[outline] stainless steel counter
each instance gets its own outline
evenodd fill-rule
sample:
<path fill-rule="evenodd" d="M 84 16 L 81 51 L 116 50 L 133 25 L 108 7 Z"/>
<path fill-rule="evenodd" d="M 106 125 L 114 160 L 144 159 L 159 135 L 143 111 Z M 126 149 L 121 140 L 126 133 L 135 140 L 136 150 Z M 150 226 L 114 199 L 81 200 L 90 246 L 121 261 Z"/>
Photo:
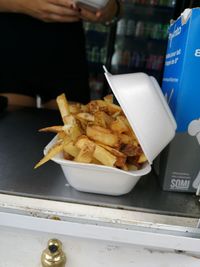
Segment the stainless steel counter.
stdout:
<path fill-rule="evenodd" d="M 51 139 L 53 135 L 49 133 L 39 133 L 38 129 L 46 126 L 57 125 L 61 123 L 60 114 L 56 111 L 37 109 L 24 109 L 15 112 L 3 114 L 0 118 L 0 193 L 52 200 L 97 206 L 119 209 L 167 215 L 180 216 L 192 218 L 200 218 L 200 204 L 197 197 L 193 194 L 170 192 L 166 192 L 162 191 L 157 181 L 157 178 L 153 171 L 150 175 L 147 175 L 141 179 L 135 188 L 127 195 L 116 197 L 85 193 L 79 192 L 69 186 L 64 176 L 60 167 L 55 163 L 49 162 L 34 171 L 33 167 L 43 155 L 43 148 Z"/>

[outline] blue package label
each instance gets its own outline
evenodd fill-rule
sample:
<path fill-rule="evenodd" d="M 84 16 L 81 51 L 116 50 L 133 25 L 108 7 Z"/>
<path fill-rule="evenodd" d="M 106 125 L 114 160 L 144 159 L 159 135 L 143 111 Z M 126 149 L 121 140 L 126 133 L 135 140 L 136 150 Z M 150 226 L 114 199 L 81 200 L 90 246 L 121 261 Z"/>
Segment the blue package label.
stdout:
<path fill-rule="evenodd" d="M 188 9 L 171 25 L 169 29 L 168 46 L 165 61 L 165 65 L 162 85 L 162 89 L 177 122 L 177 132 L 186 132 L 190 121 L 200 118 L 200 36 L 199 32 L 200 24 L 200 8 L 196 8 L 194 9 Z"/>

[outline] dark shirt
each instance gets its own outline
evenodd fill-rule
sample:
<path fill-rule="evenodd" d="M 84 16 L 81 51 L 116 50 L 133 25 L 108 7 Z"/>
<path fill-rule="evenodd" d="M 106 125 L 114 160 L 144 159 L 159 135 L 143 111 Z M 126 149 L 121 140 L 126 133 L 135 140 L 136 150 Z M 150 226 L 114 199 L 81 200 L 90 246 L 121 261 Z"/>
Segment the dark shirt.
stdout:
<path fill-rule="evenodd" d="M 65 95 L 70 96 L 71 100 L 80 101 L 84 98 L 84 94 L 89 95 L 88 90 L 87 77 L 88 79 L 87 67 L 85 53 L 85 44 L 83 28 L 81 22 L 69 23 L 46 23 L 28 16 L 19 14 L 0 13 L 0 54 L 0 92 L 14 92 L 32 95 L 45 93 L 44 100 L 54 98 L 63 90 L 68 90 Z M 81 81 L 82 87 L 82 93 L 79 88 L 71 88 Z M 83 99 L 82 103 L 89 100 Z"/>

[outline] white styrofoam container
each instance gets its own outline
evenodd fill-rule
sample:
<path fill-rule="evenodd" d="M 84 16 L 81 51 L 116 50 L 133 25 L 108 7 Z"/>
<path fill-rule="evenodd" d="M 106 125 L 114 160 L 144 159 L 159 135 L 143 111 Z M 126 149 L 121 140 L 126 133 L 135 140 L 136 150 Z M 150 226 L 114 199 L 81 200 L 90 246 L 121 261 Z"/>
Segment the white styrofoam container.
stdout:
<path fill-rule="evenodd" d="M 151 168 L 149 164 L 147 164 L 140 170 L 127 172 L 119 169 L 107 166 L 98 165 L 94 164 L 78 163 L 76 162 L 63 159 L 62 153 L 58 153 L 52 160 L 61 165 L 61 167 L 69 184 L 76 189 L 80 191 L 93 193 L 97 193 L 111 195 L 120 195 L 128 193 L 135 185 L 138 181 L 140 177 L 150 172 Z M 54 145 L 56 141 L 56 136 L 47 146 L 45 149 L 45 154 L 48 149 Z"/>
<path fill-rule="evenodd" d="M 109 195 L 122 195 L 131 191 L 141 177 L 145 175 L 151 171 L 151 164 L 154 159 L 173 138 L 175 134 L 176 123 L 166 101 L 156 80 L 144 73 L 137 73 L 116 75 L 112 75 L 105 70 L 105 75 L 115 96 L 123 110 L 138 139 L 139 142 L 148 160 L 148 162 L 140 170 L 134 171 L 124 171 L 113 167 L 91 164 L 79 163 L 63 159 L 62 153 L 55 156 L 52 160 L 61 165 L 63 171 L 70 185 L 79 191 L 104 194 Z M 55 137 L 45 149 L 45 153 L 55 142 Z"/>
<path fill-rule="evenodd" d="M 91 10 L 99 10 L 105 7 L 108 2 L 108 0 L 75 0 L 75 2 L 78 6 L 82 6 Z"/>

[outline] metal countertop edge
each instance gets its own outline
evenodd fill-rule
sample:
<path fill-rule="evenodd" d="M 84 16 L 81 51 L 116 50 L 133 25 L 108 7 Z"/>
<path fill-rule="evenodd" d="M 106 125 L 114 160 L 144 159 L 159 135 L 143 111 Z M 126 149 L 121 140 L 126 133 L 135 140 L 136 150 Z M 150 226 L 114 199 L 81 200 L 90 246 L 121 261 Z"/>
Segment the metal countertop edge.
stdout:
<path fill-rule="evenodd" d="M 117 209 L 97 206 L 64 202 L 26 197 L 16 196 L 5 194 L 0 194 L 0 212 L 12 213 L 16 214 L 48 219 L 58 219 L 62 221 L 75 222 L 95 225 L 99 225 L 130 230 L 132 229 L 137 230 L 157 233 L 161 231 L 167 234 L 172 234 L 176 236 L 183 236 L 200 239 L 200 230 L 197 226 L 199 221 L 197 218 L 193 218 L 174 216 L 165 215 L 134 211 Z"/>

